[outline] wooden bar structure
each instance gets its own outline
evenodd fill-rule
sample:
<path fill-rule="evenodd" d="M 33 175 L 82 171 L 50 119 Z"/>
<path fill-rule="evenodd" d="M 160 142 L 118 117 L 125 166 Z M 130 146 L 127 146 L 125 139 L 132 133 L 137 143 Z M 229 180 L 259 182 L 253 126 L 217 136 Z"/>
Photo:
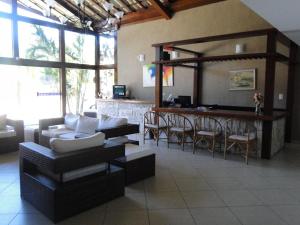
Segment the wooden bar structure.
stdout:
<path fill-rule="evenodd" d="M 286 112 L 279 113 L 281 118 L 286 116 L 285 139 L 286 143 L 291 141 L 291 128 L 293 108 L 293 96 L 294 90 L 293 85 L 295 74 L 295 64 L 297 53 L 297 45 L 276 29 L 272 28 L 268 29 L 258 30 L 221 35 L 204 37 L 155 44 L 151 45 L 156 48 L 156 59 L 153 63 L 157 65 L 159 69 L 157 69 L 156 75 L 155 100 L 155 110 L 162 112 L 174 112 L 192 114 L 199 114 L 199 112 L 187 111 L 180 109 L 168 109 L 162 107 L 162 66 L 165 65 L 177 67 L 186 67 L 194 69 L 194 82 L 193 99 L 194 107 L 201 106 L 202 64 L 204 62 L 220 62 L 238 60 L 265 59 L 266 63 L 265 88 L 264 96 L 265 96 L 263 116 L 257 116 L 253 113 L 248 112 L 247 119 L 258 120 L 262 121 L 263 125 L 262 150 L 262 158 L 271 159 L 272 131 L 272 121 L 278 118 L 274 108 L 274 96 L 276 64 L 276 62 L 286 63 L 289 68 Z M 267 48 L 266 52 L 262 52 L 230 55 L 206 56 L 198 52 L 182 48 L 181 46 L 204 43 L 237 39 L 255 37 L 260 37 L 265 36 L 267 40 Z M 164 49 L 178 51 L 191 54 L 195 57 L 169 60 L 163 60 Z M 289 48 L 290 52 L 288 56 L 278 53 L 276 47 L 278 42 Z M 244 118 L 245 114 L 241 112 L 232 113 L 232 111 L 223 111 L 223 115 Z"/>

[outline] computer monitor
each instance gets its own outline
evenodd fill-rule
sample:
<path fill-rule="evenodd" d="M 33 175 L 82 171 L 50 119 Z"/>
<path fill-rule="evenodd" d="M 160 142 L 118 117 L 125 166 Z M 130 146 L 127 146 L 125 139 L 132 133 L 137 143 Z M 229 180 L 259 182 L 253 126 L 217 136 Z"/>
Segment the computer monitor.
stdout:
<path fill-rule="evenodd" d="M 124 98 L 126 95 L 126 85 L 113 85 L 113 97 L 116 98 Z"/>
<path fill-rule="evenodd" d="M 191 107 L 191 96 L 178 96 L 178 101 L 181 105 L 182 108 L 186 108 Z"/>

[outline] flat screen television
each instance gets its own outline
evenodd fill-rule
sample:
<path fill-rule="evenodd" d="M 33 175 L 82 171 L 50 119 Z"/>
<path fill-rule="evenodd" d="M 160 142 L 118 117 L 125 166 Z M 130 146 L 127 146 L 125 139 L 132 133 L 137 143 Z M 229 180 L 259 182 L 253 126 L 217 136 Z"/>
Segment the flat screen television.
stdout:
<path fill-rule="evenodd" d="M 122 98 L 126 97 L 126 85 L 113 85 L 113 97 L 117 99 L 118 98 Z"/>

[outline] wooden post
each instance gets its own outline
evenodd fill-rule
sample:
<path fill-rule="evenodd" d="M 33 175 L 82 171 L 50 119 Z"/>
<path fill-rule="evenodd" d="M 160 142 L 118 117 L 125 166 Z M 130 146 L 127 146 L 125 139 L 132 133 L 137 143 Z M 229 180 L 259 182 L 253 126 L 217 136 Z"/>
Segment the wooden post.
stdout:
<path fill-rule="evenodd" d="M 155 107 L 157 108 L 162 107 L 162 98 L 163 80 L 163 65 L 161 64 L 156 64 L 156 69 L 155 86 Z M 163 46 L 158 46 L 160 47 L 156 47 L 156 61 L 159 61 L 163 59 Z"/>
<path fill-rule="evenodd" d="M 16 59 L 20 58 L 19 57 L 19 39 L 18 30 L 17 9 L 17 0 L 12 0 L 12 26 L 13 48 L 13 57 Z"/>
<path fill-rule="evenodd" d="M 66 88 L 66 75 L 65 58 L 65 33 L 63 29 L 60 29 L 59 32 L 60 51 L 60 59 L 62 63 L 62 68 L 61 66 L 60 73 L 61 94 L 61 98 L 62 112 L 64 116 L 66 113 L 66 95 L 67 97 Z"/>
<path fill-rule="evenodd" d="M 296 68 L 296 62 L 297 58 L 298 46 L 294 42 L 290 42 L 289 64 L 288 73 L 287 97 L 286 108 L 288 115 L 286 118 L 285 131 L 285 141 L 289 143 L 291 142 L 292 130 L 293 109 L 294 99 L 294 87 Z"/>
<path fill-rule="evenodd" d="M 203 75 L 202 77 L 203 67 L 202 69 L 203 64 L 201 62 L 197 62 L 196 65 L 196 69 L 195 67 L 194 71 L 193 96 L 193 104 L 196 108 L 197 107 L 201 105 L 202 87 L 202 81 Z M 203 55 L 199 53 L 194 55 L 197 57 L 198 58 L 202 56 Z"/>
<path fill-rule="evenodd" d="M 276 41 L 277 31 L 273 31 L 267 34 L 267 53 L 268 55 L 266 59 L 266 66 L 265 85 L 265 89 L 264 94 L 265 98 L 264 107 L 264 114 L 267 115 L 272 115 L 273 113 L 274 95 L 275 79 L 276 57 Z M 261 157 L 265 159 L 271 159 L 272 135 L 273 121 L 264 121 L 263 123 L 262 146 L 262 148 Z"/>
<path fill-rule="evenodd" d="M 96 67 L 95 74 L 95 98 L 98 98 L 98 94 L 100 93 L 100 67 L 99 69 L 100 63 L 100 48 L 99 35 L 96 35 L 95 38 L 95 63 Z"/>

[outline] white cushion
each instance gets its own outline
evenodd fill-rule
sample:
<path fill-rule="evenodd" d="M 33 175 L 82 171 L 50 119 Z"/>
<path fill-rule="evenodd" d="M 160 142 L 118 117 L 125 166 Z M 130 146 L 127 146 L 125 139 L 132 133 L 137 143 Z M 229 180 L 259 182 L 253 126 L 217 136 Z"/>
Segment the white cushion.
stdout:
<path fill-rule="evenodd" d="M 42 135 L 45 136 L 52 138 L 58 138 L 60 135 L 68 133 L 73 132 L 73 130 L 65 128 L 57 128 L 59 129 L 54 129 L 42 130 Z"/>
<path fill-rule="evenodd" d="M 99 122 L 100 121 L 96 118 L 93 118 L 84 116 L 80 116 L 77 126 L 75 130 L 75 132 L 79 133 L 94 134 L 96 129 L 97 129 Z"/>
<path fill-rule="evenodd" d="M 5 126 L 5 129 L 1 130 L 0 131 L 0 138 L 15 137 L 16 135 L 16 133 L 13 127 L 11 126 L 7 126 L 9 125 Z"/>
<path fill-rule="evenodd" d="M 93 147 L 100 146 L 104 144 L 105 134 L 101 132 L 95 134 L 85 138 L 73 139 L 68 139 L 52 138 L 50 139 L 50 143 L 51 149 L 57 152 L 64 153 L 78 150 L 85 149 Z"/>
<path fill-rule="evenodd" d="M 98 164 L 86 167 L 80 169 L 74 170 L 67 172 L 63 173 L 62 176 L 62 181 L 65 182 L 80 178 L 86 176 L 97 173 L 103 171 L 107 169 L 107 163 L 100 163 L 102 164 Z"/>
<path fill-rule="evenodd" d="M 98 129 L 106 129 L 118 127 L 129 124 L 128 123 L 128 119 L 127 118 L 123 118 L 111 117 L 107 115 L 101 115 L 98 127 Z"/>
<path fill-rule="evenodd" d="M 240 135 L 233 135 L 229 136 L 229 139 L 233 140 L 242 141 L 248 141 L 248 136 Z M 255 135 L 254 134 L 250 134 L 249 136 L 249 140 L 253 140 L 255 139 Z"/>
<path fill-rule="evenodd" d="M 135 145 L 131 144 L 127 144 L 125 150 L 126 161 L 130 161 L 141 158 L 154 154 L 155 154 L 155 151 L 151 149 L 143 149 L 142 147 Z"/>
<path fill-rule="evenodd" d="M 0 130 L 6 130 L 6 122 L 7 116 L 5 115 L 0 115 Z"/>
<path fill-rule="evenodd" d="M 124 143 L 128 143 L 129 140 L 127 136 L 121 136 L 117 137 L 107 139 L 110 141 L 121 143 L 123 144 Z"/>
<path fill-rule="evenodd" d="M 59 135 L 59 138 L 64 139 L 74 139 L 79 136 L 82 138 L 84 137 L 88 137 L 92 135 L 91 134 L 79 133 L 75 132 L 72 132 L 68 133 Z"/>
<path fill-rule="evenodd" d="M 220 135 L 220 132 L 205 131 L 198 131 L 197 133 L 198 135 L 207 136 L 216 136 Z"/>
<path fill-rule="evenodd" d="M 66 128 L 73 130 L 75 130 L 79 119 L 79 115 L 75 115 L 71 113 L 67 114 L 66 114 L 64 118 L 64 121 Z"/>

